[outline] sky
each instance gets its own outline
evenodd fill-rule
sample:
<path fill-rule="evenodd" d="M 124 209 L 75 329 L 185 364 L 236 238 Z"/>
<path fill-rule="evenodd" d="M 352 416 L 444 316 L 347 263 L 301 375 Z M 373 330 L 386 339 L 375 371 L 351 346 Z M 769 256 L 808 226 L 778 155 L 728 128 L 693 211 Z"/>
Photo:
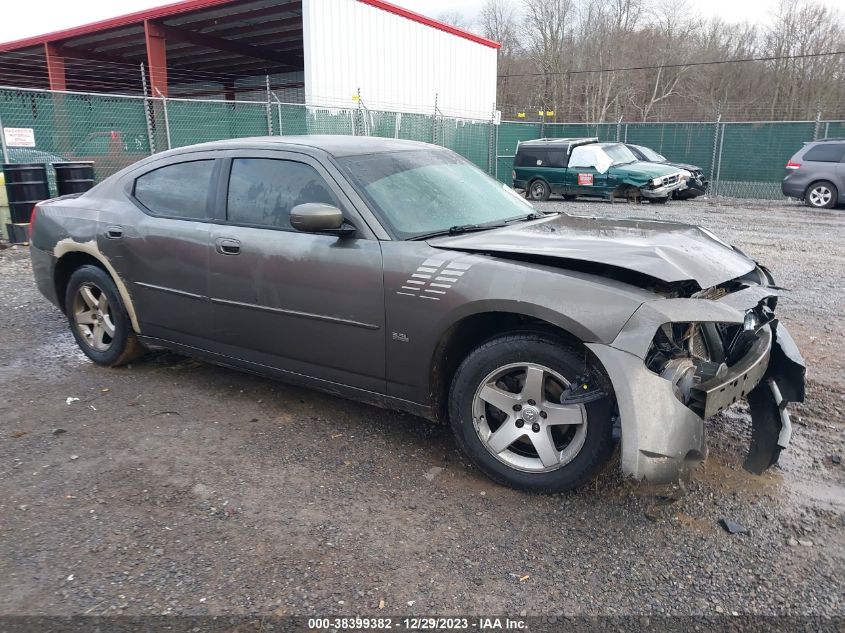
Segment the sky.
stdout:
<path fill-rule="evenodd" d="M 50 32 L 169 3 L 165 0 L 28 0 L 17 2 L 5 0 L 0 23 L 0 43 Z M 758 20 L 776 5 L 777 0 L 688 0 L 689 7 L 703 15 L 717 15 L 728 21 Z M 458 11 L 470 15 L 476 15 L 484 0 L 391 0 L 396 4 L 435 18 L 442 13 Z M 845 8 L 845 0 L 818 0 L 824 4 L 833 7 Z"/>

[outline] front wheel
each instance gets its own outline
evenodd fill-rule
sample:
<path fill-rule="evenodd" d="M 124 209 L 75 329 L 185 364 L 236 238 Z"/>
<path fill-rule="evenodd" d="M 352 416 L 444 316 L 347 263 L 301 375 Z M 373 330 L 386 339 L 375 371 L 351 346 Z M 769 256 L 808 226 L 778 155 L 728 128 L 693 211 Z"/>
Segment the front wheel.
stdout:
<path fill-rule="evenodd" d="M 668 202 L 670 197 L 666 196 L 668 197 L 654 198 L 649 198 L 649 202 L 651 203 L 658 204 L 664 204 Z"/>
<path fill-rule="evenodd" d="M 612 454 L 612 398 L 606 379 L 600 371 L 587 362 L 583 351 L 538 334 L 524 333 L 496 338 L 481 345 L 462 362 L 453 380 L 449 402 L 450 423 L 459 445 L 481 471 L 497 482 L 522 490 L 551 493 L 574 489 L 593 478 Z M 594 398 L 571 399 L 574 393 L 595 394 Z"/>
<path fill-rule="evenodd" d="M 106 366 L 117 366 L 129 362 L 143 353 L 143 348 L 132 330 L 130 320 L 116 286 L 108 274 L 100 268 L 90 265 L 79 267 L 71 276 L 67 288 L 65 298 L 66 313 L 73 335 L 82 351 L 95 363 Z"/>
<path fill-rule="evenodd" d="M 551 192 L 549 185 L 543 180 L 534 180 L 529 186 L 529 199 L 536 201 L 546 201 L 549 199 Z"/>
<path fill-rule="evenodd" d="M 834 207 L 838 198 L 838 192 L 834 184 L 824 181 L 823 182 L 815 183 L 809 187 L 805 195 L 805 201 L 808 206 L 821 209 L 829 209 Z"/>

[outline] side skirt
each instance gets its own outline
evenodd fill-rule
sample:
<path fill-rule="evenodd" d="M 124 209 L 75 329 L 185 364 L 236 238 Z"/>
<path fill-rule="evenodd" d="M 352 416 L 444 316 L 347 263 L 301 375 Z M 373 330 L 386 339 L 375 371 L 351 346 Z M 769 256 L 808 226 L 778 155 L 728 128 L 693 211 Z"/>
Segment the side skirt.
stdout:
<path fill-rule="evenodd" d="M 432 421 L 437 420 L 431 407 L 413 402 L 297 373 L 212 352 L 202 349 L 162 339 L 145 336 L 138 336 L 139 340 L 146 346 L 153 349 L 167 349 L 220 366 L 278 380 L 285 383 L 317 390 L 322 392 L 386 409 L 405 412 Z"/>

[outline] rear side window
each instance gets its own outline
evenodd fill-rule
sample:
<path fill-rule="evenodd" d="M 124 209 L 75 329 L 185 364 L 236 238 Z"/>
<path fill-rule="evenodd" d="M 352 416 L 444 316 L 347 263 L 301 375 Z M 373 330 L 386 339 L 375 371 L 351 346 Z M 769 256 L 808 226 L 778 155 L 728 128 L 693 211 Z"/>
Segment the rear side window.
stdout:
<path fill-rule="evenodd" d="M 155 215 L 184 219 L 201 220 L 207 219 L 207 203 L 215 160 L 202 160 L 169 165 L 144 174 L 136 180 L 134 194 L 136 199 Z"/>
<path fill-rule="evenodd" d="M 291 209 L 299 204 L 310 203 L 325 203 L 340 206 L 325 181 L 315 169 L 309 165 L 293 161 L 273 159 L 235 159 L 232 165 L 228 197 L 228 220 L 232 223 L 286 229 L 291 228 L 289 218 Z"/>
<path fill-rule="evenodd" d="M 845 153 L 845 143 L 821 143 L 809 149 L 803 156 L 803 160 L 807 161 L 824 162 L 841 162 Z"/>
<path fill-rule="evenodd" d="M 519 149 L 515 161 L 515 165 L 521 167 L 566 167 L 566 154 L 562 149 L 558 150 L 552 150 L 545 148 L 537 148 L 528 147 Z"/>

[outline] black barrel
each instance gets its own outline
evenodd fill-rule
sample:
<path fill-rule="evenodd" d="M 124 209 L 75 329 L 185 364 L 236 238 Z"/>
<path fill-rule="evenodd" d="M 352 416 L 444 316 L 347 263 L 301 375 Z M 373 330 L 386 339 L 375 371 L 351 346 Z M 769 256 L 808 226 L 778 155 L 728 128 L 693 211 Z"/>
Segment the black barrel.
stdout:
<path fill-rule="evenodd" d="M 65 195 L 85 192 L 92 188 L 94 184 L 94 162 L 63 162 L 52 164 L 55 170 L 58 195 L 62 196 Z"/>
<path fill-rule="evenodd" d="M 3 164 L 2 169 L 4 173 L 9 206 L 12 223 L 28 223 L 30 219 L 33 205 L 50 197 L 46 165 L 39 163 L 28 163 L 26 164 Z"/>

